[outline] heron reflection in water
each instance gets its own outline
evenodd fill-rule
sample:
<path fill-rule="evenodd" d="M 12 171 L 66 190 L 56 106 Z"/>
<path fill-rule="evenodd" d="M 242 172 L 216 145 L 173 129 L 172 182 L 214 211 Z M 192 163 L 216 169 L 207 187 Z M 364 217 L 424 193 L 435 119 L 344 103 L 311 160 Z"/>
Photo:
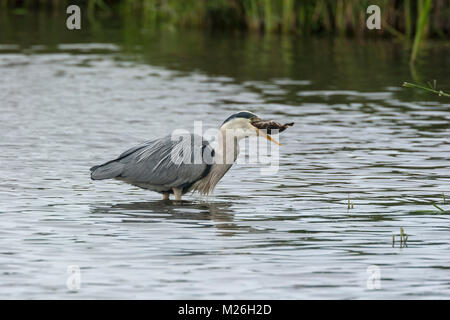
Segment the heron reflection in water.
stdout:
<path fill-rule="evenodd" d="M 91 178 L 95 180 L 114 179 L 120 180 L 138 187 L 162 193 L 164 201 L 169 199 L 170 194 L 174 194 L 175 200 L 181 200 L 182 196 L 191 191 L 206 195 L 210 194 L 220 180 L 231 167 L 236 160 L 239 152 L 239 141 L 250 136 L 263 137 L 279 145 L 279 143 L 270 137 L 271 130 L 279 130 L 280 132 L 293 125 L 293 123 L 282 125 L 274 121 L 262 121 L 254 114 L 248 111 L 241 111 L 230 116 L 221 125 L 215 149 L 204 138 L 194 134 L 189 134 L 175 141 L 170 135 L 155 140 L 147 141 L 124 152 L 117 158 L 100 165 L 91 168 Z M 191 161 L 179 161 L 179 159 L 187 159 Z"/>

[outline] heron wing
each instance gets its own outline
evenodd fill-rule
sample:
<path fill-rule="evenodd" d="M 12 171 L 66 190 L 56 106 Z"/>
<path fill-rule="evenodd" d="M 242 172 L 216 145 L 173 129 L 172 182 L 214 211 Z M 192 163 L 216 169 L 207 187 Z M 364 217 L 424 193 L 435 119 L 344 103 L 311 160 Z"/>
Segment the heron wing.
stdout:
<path fill-rule="evenodd" d="M 101 171 L 110 178 L 120 178 L 129 182 L 171 187 L 185 187 L 202 178 L 210 167 L 209 163 L 204 161 L 203 155 L 206 150 L 209 154 L 213 154 L 213 150 L 207 141 L 196 135 L 191 134 L 181 136 L 176 140 L 172 140 L 172 136 L 167 136 L 163 138 L 143 143 L 128 150 L 123 153 L 116 159 L 94 169 L 93 173 L 93 180 L 100 175 Z M 98 170 L 99 174 L 95 174 Z"/>
<path fill-rule="evenodd" d="M 121 161 L 136 151 L 152 144 L 155 141 L 147 141 L 139 145 L 133 147 L 120 154 L 118 158 L 109 161 L 100 165 L 94 166 L 90 168 L 91 174 L 91 179 L 96 180 L 109 179 L 118 177 L 122 173 L 124 166 L 124 161 Z"/>

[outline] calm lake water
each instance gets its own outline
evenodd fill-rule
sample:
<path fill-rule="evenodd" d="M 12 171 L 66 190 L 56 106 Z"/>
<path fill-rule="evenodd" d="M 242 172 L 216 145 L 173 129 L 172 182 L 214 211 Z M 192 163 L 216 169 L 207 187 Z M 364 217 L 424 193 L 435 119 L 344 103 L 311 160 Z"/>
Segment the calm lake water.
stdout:
<path fill-rule="evenodd" d="M 417 66 L 411 70 L 406 49 L 398 43 L 384 41 L 340 40 L 177 31 L 139 32 L 112 26 L 70 32 L 45 20 L 35 27 L 32 20 L 24 25 L 21 17 L 9 17 L 9 30 L 3 23 L 0 41 L 0 226 L 0 298 L 51 299 L 131 298 L 170 299 L 240 298 L 264 299 L 349 299 L 450 298 L 450 100 L 401 87 L 403 81 L 438 79 L 438 87 L 450 92 L 450 46 L 443 42 L 428 42 Z M 90 181 L 89 167 L 110 159 L 135 144 L 170 133 L 177 128 L 193 129 L 194 120 L 202 120 L 205 129 L 218 127 L 227 116 L 245 108 L 265 118 L 296 122 L 294 127 L 281 134 L 280 167 L 276 175 L 261 176 L 259 164 L 236 164 L 217 186 L 214 197 L 187 196 L 181 204 L 160 201 L 161 195 L 114 181 Z M 82 284 L 77 292 L 67 288 L 68 266 L 79 266 Z M 399 233 L 402 226 L 408 236 L 407 247 L 401 247 L 398 236 L 393 247 L 392 236 Z M 379 271 L 380 283 L 371 281 L 371 270 Z"/>

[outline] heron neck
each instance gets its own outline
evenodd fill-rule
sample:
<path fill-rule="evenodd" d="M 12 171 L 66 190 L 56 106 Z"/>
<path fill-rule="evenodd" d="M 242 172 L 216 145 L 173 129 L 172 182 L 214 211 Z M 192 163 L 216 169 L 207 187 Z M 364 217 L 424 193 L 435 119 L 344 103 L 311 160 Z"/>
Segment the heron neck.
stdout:
<path fill-rule="evenodd" d="M 225 164 L 232 165 L 236 160 L 239 153 L 239 139 L 235 136 L 234 136 L 229 133 L 227 135 L 226 131 L 221 129 L 217 137 L 217 144 L 215 150 L 215 164 Z"/>
<path fill-rule="evenodd" d="M 238 156 L 239 150 L 239 140 L 236 136 L 229 135 L 228 138 L 225 134 L 225 130 L 220 130 L 216 140 L 217 142 L 214 155 L 214 162 L 210 169 L 208 174 L 202 179 L 196 182 L 193 186 L 193 190 L 197 190 L 200 194 L 207 195 L 211 193 L 220 180 L 232 166 Z"/>

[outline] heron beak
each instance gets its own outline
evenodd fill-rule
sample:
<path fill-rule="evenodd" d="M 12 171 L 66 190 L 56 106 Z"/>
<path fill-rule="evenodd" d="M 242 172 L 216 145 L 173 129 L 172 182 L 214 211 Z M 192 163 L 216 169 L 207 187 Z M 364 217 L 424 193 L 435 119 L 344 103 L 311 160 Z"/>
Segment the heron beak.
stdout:
<path fill-rule="evenodd" d="M 255 127 L 258 136 L 264 137 L 268 140 L 278 145 L 278 146 L 282 146 L 282 144 L 281 144 L 272 138 L 268 135 L 263 132 L 257 128 Z"/>

